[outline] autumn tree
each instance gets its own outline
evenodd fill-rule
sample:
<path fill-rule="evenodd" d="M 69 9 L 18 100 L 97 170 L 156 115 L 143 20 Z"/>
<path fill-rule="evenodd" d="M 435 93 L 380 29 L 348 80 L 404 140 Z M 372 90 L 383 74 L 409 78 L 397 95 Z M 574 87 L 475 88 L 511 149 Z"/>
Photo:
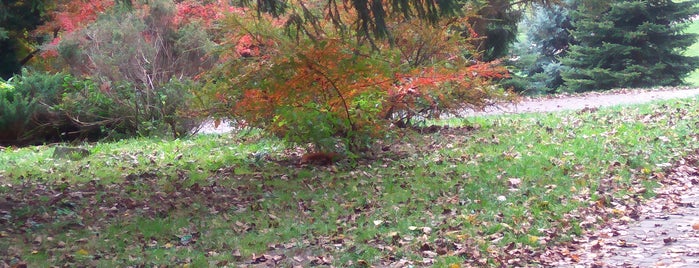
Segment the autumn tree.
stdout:
<path fill-rule="evenodd" d="M 477 54 L 469 37 L 462 35 L 461 29 L 472 29 L 468 16 L 456 16 L 439 18 L 425 15 L 426 20 L 415 20 L 400 15 L 379 20 L 359 10 L 329 6 L 311 6 L 300 3 L 284 16 L 248 16 L 241 14 L 229 17 L 223 27 L 233 43 L 222 52 L 223 64 L 211 74 L 209 87 L 223 104 L 224 111 L 244 124 L 263 128 L 299 144 L 313 143 L 315 150 L 337 150 L 338 144 L 345 150 L 357 152 L 370 145 L 372 139 L 386 134 L 385 130 L 391 126 L 408 127 L 417 119 L 433 117 L 471 105 L 478 107 L 486 103 L 486 99 L 503 92 L 492 81 L 506 76 L 506 70 L 495 63 L 480 62 L 470 55 Z M 433 15 L 446 14 L 438 9 L 428 9 Z M 320 19 L 319 14 L 330 14 L 330 19 Z M 352 25 L 357 28 L 349 30 L 341 25 Z M 390 38 L 379 38 L 384 34 L 390 34 Z M 382 33 L 383 27 L 392 31 Z"/>

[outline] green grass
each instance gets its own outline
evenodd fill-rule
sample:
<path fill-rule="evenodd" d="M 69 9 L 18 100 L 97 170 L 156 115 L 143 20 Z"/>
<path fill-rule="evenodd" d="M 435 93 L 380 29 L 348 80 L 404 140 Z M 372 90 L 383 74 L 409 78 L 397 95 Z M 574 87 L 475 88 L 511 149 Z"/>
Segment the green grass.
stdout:
<path fill-rule="evenodd" d="M 687 78 L 685 82 L 686 82 L 691 86 L 699 86 L 699 70 L 696 70 L 690 74 Z M 687 56 L 699 56 L 699 42 L 698 42 L 688 48 L 686 52 L 685 52 Z M 694 20 L 689 26 L 686 32 L 693 34 L 699 34 L 699 20 Z"/>
<path fill-rule="evenodd" d="M 504 264 L 525 266 L 539 263 L 528 251 L 539 252 L 545 248 L 571 240 L 601 221 L 589 221 L 586 215 L 599 215 L 601 219 L 624 216 L 626 209 L 651 196 L 663 167 L 698 148 L 696 129 L 699 99 L 687 99 L 627 107 L 604 108 L 596 112 L 567 112 L 453 119 L 436 122 L 450 127 L 432 134 L 398 133 L 397 138 L 384 144 L 387 149 L 371 160 L 343 161 L 335 167 L 297 167 L 293 150 L 280 141 L 255 132 L 218 136 L 201 136 L 178 140 L 133 139 L 114 143 L 83 144 L 92 155 L 77 161 L 51 159 L 52 146 L 8 148 L 0 153 L 0 209 L 0 255 L 6 263 L 28 262 L 30 267 L 63 266 L 116 267 L 142 265 L 241 266 L 277 256 L 279 266 L 331 264 L 337 266 L 408 264 L 416 266 L 448 266 L 459 262 L 477 266 Z"/>

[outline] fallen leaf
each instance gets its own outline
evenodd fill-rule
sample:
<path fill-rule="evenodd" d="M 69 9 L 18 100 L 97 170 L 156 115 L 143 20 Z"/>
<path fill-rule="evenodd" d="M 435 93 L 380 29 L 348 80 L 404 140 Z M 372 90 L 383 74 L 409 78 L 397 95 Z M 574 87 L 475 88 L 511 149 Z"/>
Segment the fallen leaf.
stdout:
<path fill-rule="evenodd" d="M 87 250 L 83 249 L 78 249 L 80 250 L 76 251 L 76 255 L 80 255 L 85 256 L 89 254 L 89 252 Z"/>
<path fill-rule="evenodd" d="M 539 237 L 537 236 L 529 235 L 528 238 L 529 242 L 532 244 L 536 243 L 539 239 Z"/>
<path fill-rule="evenodd" d="M 518 188 L 521 183 L 521 179 L 519 178 L 510 178 L 509 180 L 508 178 L 508 182 L 512 188 Z"/>
<path fill-rule="evenodd" d="M 672 237 L 668 237 L 663 239 L 664 244 L 669 244 L 677 241 L 677 239 Z"/>

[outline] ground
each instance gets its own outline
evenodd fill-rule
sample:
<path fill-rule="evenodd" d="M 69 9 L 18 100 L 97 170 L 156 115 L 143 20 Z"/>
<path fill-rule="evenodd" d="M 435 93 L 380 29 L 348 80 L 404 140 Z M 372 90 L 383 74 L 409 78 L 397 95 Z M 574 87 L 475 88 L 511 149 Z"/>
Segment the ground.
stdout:
<path fill-rule="evenodd" d="M 564 248 L 552 248 L 542 259 L 550 265 L 561 267 L 699 267 L 699 190 L 696 186 L 699 182 L 699 172 L 694 167 L 697 161 L 695 155 L 689 158 L 677 163 L 660 182 L 663 186 L 656 197 L 640 207 L 631 215 L 638 215 L 636 219 L 626 217 L 608 222 L 606 227 Z M 652 90 L 621 90 L 609 94 L 595 93 L 576 96 L 561 96 L 557 97 L 525 100 L 517 104 L 495 107 L 483 112 L 469 112 L 469 114 L 499 114 L 592 109 L 607 106 L 624 105 L 676 98 L 685 98 L 699 95 L 699 88 Z"/>
<path fill-rule="evenodd" d="M 694 167 L 697 161 L 698 156 L 691 156 L 669 168 L 670 172 L 659 182 L 664 186 L 658 190 L 657 197 L 631 212 L 632 218 L 627 216 L 609 221 L 605 227 L 585 238 L 559 248 L 553 248 L 542 256 L 542 263 L 559 267 L 678 267 L 699 266 L 699 188 L 694 186 L 699 183 L 699 172 Z M 490 115 L 537 112 L 552 112 L 564 110 L 595 110 L 600 107 L 632 104 L 677 98 L 686 98 L 699 95 L 699 88 L 669 88 L 652 90 L 619 90 L 608 93 L 591 93 L 579 95 L 567 95 L 542 98 L 526 98 L 518 103 L 491 107 L 483 111 L 465 111 L 463 115 Z M 205 133 L 227 132 L 231 129 L 225 124 L 215 125 L 209 122 L 201 131 Z"/>
<path fill-rule="evenodd" d="M 664 186 L 657 190 L 657 196 L 633 211 L 630 215 L 636 215 L 635 219 L 624 217 L 610 221 L 601 229 L 569 245 L 551 249 L 545 256 L 550 257 L 548 264 L 559 267 L 699 267 L 699 190 L 696 186 L 699 182 L 699 171 L 695 168 L 699 157 L 695 154 L 675 164 L 666 177 L 662 175 L 659 182 Z"/>

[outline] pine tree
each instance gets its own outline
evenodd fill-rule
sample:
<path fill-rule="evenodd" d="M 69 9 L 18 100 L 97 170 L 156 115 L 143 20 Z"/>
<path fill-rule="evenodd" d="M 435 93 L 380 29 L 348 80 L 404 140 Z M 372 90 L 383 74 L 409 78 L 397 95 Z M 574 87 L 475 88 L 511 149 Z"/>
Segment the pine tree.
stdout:
<path fill-rule="evenodd" d="M 515 73 L 506 85 L 521 93 L 535 95 L 545 93 L 553 93 L 564 83 L 560 75 L 561 66 L 559 59 L 567 53 L 569 47 L 573 42 L 570 32 L 572 28 L 569 13 L 569 0 L 557 5 L 542 5 L 538 4 L 532 5 L 530 10 L 520 23 L 523 33 L 519 40 L 514 44 L 513 53 L 516 57 L 512 58 L 510 64 L 516 69 Z"/>
<path fill-rule="evenodd" d="M 356 20 L 348 22 L 357 34 L 369 39 L 390 37 L 391 33 L 387 21 L 393 18 L 399 17 L 406 20 L 419 19 L 435 24 L 441 19 L 448 17 L 456 17 L 464 15 L 464 10 L 477 10 L 477 17 L 472 18 L 473 28 L 478 36 L 471 36 L 480 40 L 477 45 L 482 55 L 478 56 L 479 60 L 491 61 L 506 55 L 511 44 L 515 41 L 517 34 L 517 25 L 521 17 L 521 8 L 529 4 L 535 4 L 549 5 L 561 0 L 354 0 L 348 1 L 328 0 L 323 12 L 322 18 L 328 19 L 338 26 L 345 27 L 343 19 L 339 15 L 339 8 L 353 9 L 357 16 Z M 245 0 L 241 2 L 256 5 L 258 12 L 266 12 L 276 16 L 283 14 L 286 6 L 294 4 L 294 1 L 278 0 Z M 319 20 L 321 17 L 307 17 L 312 14 L 303 14 L 304 20 Z M 468 35 L 468 31 L 463 34 Z"/>
<path fill-rule="evenodd" d="M 693 16 L 699 13 L 698 0 L 678 2 L 663 0 L 630 0 L 614 1 L 588 0 L 579 2 L 578 8 L 571 13 L 574 28 L 572 35 L 578 44 L 571 46 L 568 54 L 561 61 L 566 67 L 562 74 L 567 90 L 579 92 L 584 91 L 629 87 L 674 86 L 682 84 L 685 77 L 699 66 L 699 58 L 684 56 L 683 51 L 696 42 L 697 35 L 684 32 Z"/>

